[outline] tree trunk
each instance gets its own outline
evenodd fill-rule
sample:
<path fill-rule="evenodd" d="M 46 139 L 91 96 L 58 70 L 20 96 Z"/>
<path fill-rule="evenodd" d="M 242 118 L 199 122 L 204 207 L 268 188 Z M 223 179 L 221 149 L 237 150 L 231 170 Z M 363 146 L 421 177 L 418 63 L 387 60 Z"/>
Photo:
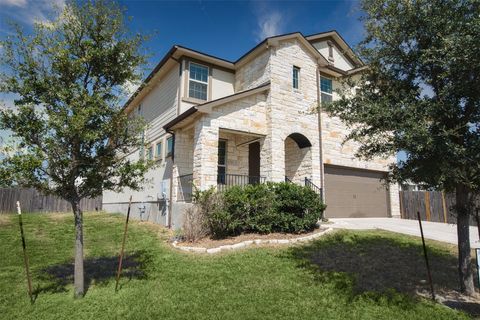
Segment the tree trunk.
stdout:
<path fill-rule="evenodd" d="M 71 202 L 72 208 L 74 213 L 75 223 L 75 253 L 74 276 L 74 294 L 75 298 L 83 297 L 84 293 L 84 268 L 83 245 L 83 214 L 78 200 Z"/>
<path fill-rule="evenodd" d="M 456 187 L 456 202 L 457 224 L 458 248 L 458 267 L 460 286 L 460 291 L 471 296 L 474 292 L 473 272 L 471 261 L 471 254 L 469 230 L 469 219 L 472 212 L 472 204 L 470 198 L 469 190 L 466 186 L 460 185 Z"/>

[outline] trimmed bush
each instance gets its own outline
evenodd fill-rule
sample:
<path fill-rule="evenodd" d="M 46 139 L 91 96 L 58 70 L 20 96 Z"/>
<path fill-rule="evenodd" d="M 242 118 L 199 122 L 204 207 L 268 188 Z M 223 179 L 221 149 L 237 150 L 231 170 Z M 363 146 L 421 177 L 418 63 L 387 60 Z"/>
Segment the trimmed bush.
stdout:
<path fill-rule="evenodd" d="M 223 192 L 216 192 L 212 189 L 204 192 L 198 192 L 195 198 L 197 205 L 202 209 L 205 219 L 205 224 L 213 237 L 220 238 L 237 235 L 243 233 L 266 233 L 277 232 L 296 233 L 312 231 L 316 226 L 318 221 L 323 217 L 324 205 L 317 194 L 309 188 L 290 183 L 267 183 L 262 184 L 231 187 Z"/>

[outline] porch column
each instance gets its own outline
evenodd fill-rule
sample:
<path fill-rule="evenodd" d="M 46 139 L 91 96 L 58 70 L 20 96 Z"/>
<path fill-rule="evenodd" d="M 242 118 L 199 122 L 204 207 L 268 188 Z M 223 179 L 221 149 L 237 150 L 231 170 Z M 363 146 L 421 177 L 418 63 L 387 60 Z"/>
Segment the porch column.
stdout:
<path fill-rule="evenodd" d="M 322 185 L 321 169 L 320 162 L 321 157 L 320 156 L 320 149 L 318 140 L 314 140 L 312 144 L 311 151 L 311 179 L 314 184 L 319 187 L 323 186 Z"/>
<path fill-rule="evenodd" d="M 281 133 L 266 136 L 261 143 L 261 176 L 265 176 L 267 179 L 267 181 L 277 182 L 281 182 L 285 181 L 285 156 L 284 143 L 281 137 Z"/>
<path fill-rule="evenodd" d="M 206 190 L 217 185 L 218 159 L 218 149 L 219 129 L 216 119 L 212 119 L 205 115 L 195 124 L 193 160 L 193 181 L 195 186 L 201 190 Z"/>

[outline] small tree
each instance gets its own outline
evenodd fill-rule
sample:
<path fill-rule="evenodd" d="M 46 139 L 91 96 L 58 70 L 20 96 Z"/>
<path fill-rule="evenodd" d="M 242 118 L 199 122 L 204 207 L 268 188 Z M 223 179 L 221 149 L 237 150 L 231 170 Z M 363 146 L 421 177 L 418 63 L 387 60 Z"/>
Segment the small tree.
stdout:
<path fill-rule="evenodd" d="M 16 94 L 19 98 L 15 101 L 15 110 L 4 109 L 0 114 L 0 128 L 11 130 L 16 146 L 0 164 L 0 178 L 3 184 L 32 187 L 44 193 L 56 195 L 66 200 L 71 204 L 75 219 L 75 267 L 74 275 L 75 297 L 83 296 L 84 292 L 82 210 L 80 206 L 81 198 L 101 196 L 103 190 L 120 190 L 125 187 L 139 189 L 144 179 L 144 174 L 151 164 L 141 161 L 130 161 L 125 155 L 140 144 L 139 136 L 144 126 L 140 120 L 129 119 L 120 104 L 122 86 L 139 78 L 137 68 L 145 62 L 145 57 L 139 51 L 145 38 L 129 34 L 125 24 L 123 10 L 113 2 L 98 0 L 78 5 L 73 1 L 68 3 L 56 21 L 50 24 L 36 24 L 31 36 L 25 35 L 18 26 L 14 36 L 1 41 L 3 71 L 0 91 Z"/>
<path fill-rule="evenodd" d="M 398 181 L 409 180 L 429 187 L 455 192 L 457 222 L 460 290 L 468 294 L 474 293 L 469 236 L 469 215 L 474 211 L 474 199 L 480 188 L 480 2 L 473 0 L 362 0 L 366 38 L 359 44 L 359 53 L 369 67 L 358 79 L 350 78 L 339 93 L 340 100 L 326 107 L 327 111 L 339 117 L 353 129 L 347 138 L 362 143 L 357 155 L 367 158 L 382 155 L 391 155 L 401 151 L 406 151 L 406 159 L 392 165 L 392 172 L 390 179 Z M 350 94 L 352 86 L 360 88 L 354 97 Z"/>

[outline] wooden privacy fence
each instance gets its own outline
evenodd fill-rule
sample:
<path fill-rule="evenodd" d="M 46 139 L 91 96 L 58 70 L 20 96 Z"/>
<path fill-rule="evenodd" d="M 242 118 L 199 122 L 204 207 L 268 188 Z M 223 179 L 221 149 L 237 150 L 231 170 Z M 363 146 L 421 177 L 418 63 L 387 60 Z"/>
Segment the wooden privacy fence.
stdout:
<path fill-rule="evenodd" d="M 455 203 L 455 194 L 447 194 L 440 191 L 400 191 L 400 205 L 401 217 L 404 219 L 410 219 L 417 220 L 417 211 L 420 212 L 421 220 L 454 224 L 456 223 L 456 217 L 453 210 Z M 476 222 L 475 217 L 472 216 L 469 223 L 476 226 Z"/>
<path fill-rule="evenodd" d="M 44 195 L 34 189 L 24 188 L 0 188 L 0 213 L 10 213 L 16 211 L 16 201 L 20 201 L 22 207 L 22 211 L 27 212 L 68 212 L 72 210 L 70 203 L 56 196 Z M 93 199 L 83 199 L 80 204 L 83 211 L 90 211 L 101 210 L 102 206 L 102 197 L 98 197 Z"/>

